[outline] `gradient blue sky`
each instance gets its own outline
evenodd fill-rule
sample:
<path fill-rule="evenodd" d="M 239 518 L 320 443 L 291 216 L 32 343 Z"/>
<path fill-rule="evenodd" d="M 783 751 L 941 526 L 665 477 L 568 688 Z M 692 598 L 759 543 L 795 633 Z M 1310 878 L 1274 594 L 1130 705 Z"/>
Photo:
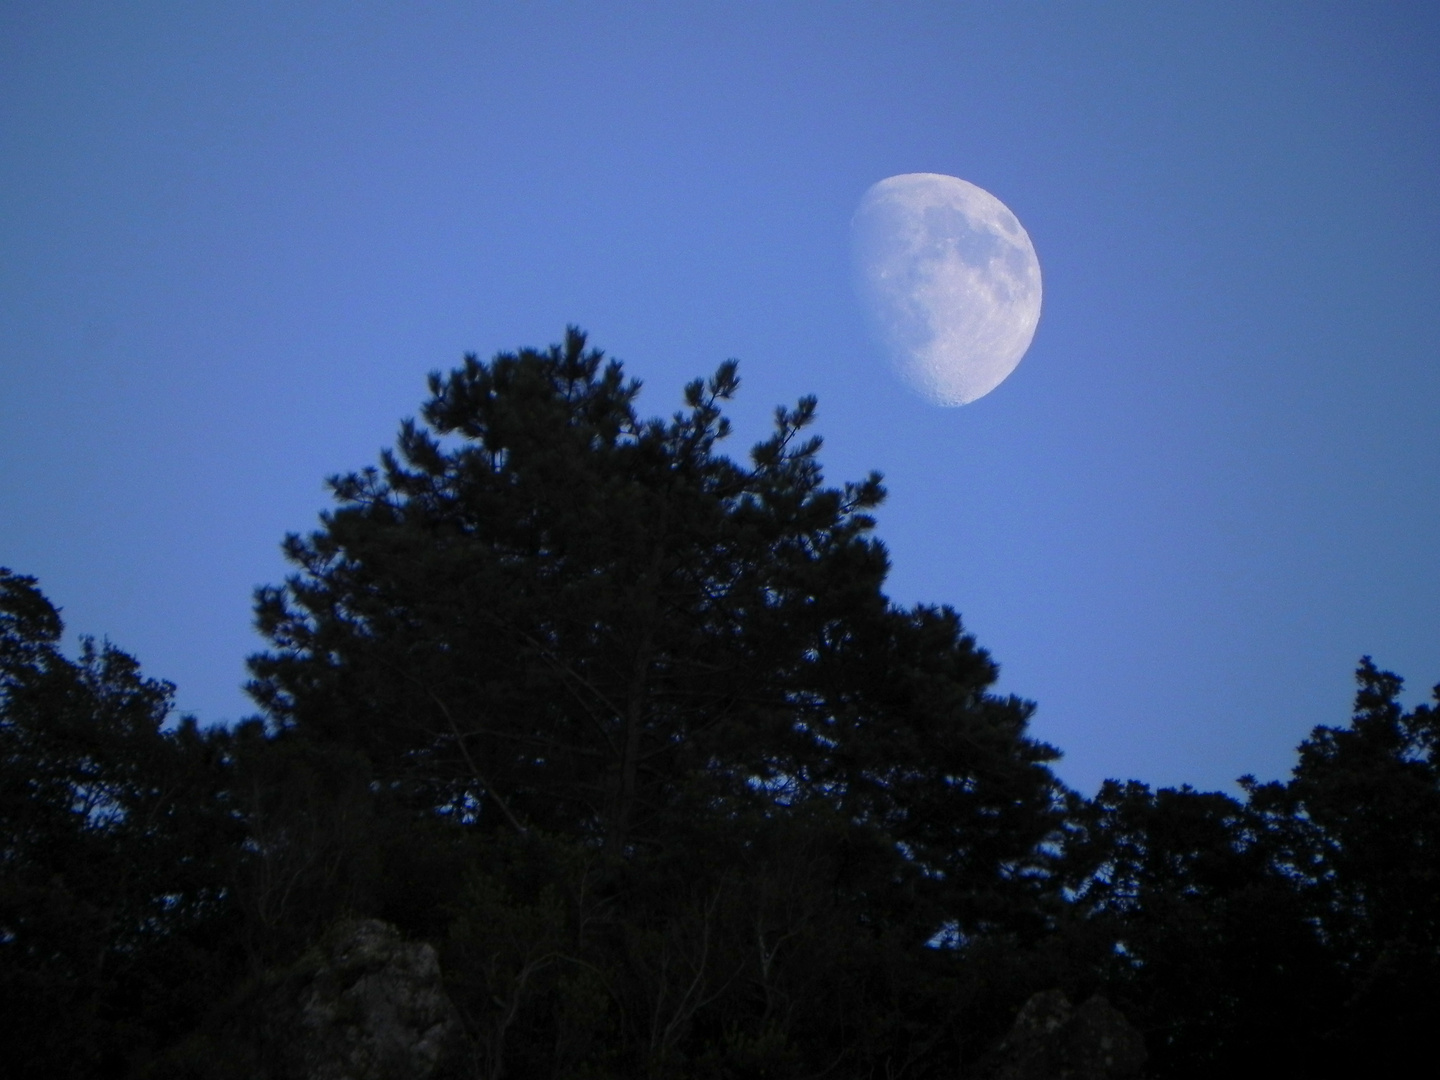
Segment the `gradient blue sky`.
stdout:
<path fill-rule="evenodd" d="M 1430 3 L 179 4 L 0 2 L 0 563 L 37 576 L 74 631 L 107 636 L 179 686 L 179 704 L 210 723 L 245 715 L 243 657 L 255 650 L 250 591 L 283 575 L 278 540 L 314 524 L 327 474 L 368 464 L 423 398 L 425 373 L 476 353 L 551 343 L 574 321 L 646 383 L 645 409 L 668 414 L 684 382 L 732 356 L 742 361 L 734 454 L 761 436 L 773 405 L 817 392 L 830 479 L 884 470 L 891 492 L 879 529 L 893 556 L 892 596 L 953 604 L 1002 666 L 1001 688 L 1038 701 L 1034 732 L 1065 750 L 1060 775 L 1087 792 L 1106 775 L 1223 788 L 1241 773 L 1282 776 L 1310 726 L 1347 718 L 1353 668 L 1362 652 L 1409 678 L 1417 699 L 1440 675 L 1440 10 Z M 969 407 L 939 410 L 903 389 L 868 344 L 849 282 L 847 221 L 869 184 L 913 170 L 960 175 L 1001 197 L 1031 233 L 1045 274 L 1045 309 L 1029 356 L 999 390 Z"/>

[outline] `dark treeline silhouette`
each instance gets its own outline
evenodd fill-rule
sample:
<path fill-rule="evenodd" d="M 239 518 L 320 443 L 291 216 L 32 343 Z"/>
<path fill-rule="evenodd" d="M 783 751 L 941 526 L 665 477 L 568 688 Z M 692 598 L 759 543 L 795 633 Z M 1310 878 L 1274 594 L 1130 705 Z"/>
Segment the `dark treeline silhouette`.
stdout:
<path fill-rule="evenodd" d="M 331 480 L 336 503 L 314 534 L 285 540 L 294 576 L 257 594 L 258 626 L 270 645 L 250 662 L 262 717 L 225 729 L 172 720 L 171 692 L 116 647 L 85 642 L 78 660 L 61 652 L 62 622 L 32 578 L 0 570 L 0 1023 L 7 1075 L 45 1077 L 288 1077 L 266 1003 L 343 920 L 379 919 L 434 947 L 465 1038 L 435 1075 L 535 1077 L 967 1077 L 1036 991 L 1105 995 L 1146 1036 L 1151 1077 L 1367 1073 L 1425 1045 L 1440 996 L 1440 711 L 1399 704 L 1400 680 L 1362 660 L 1351 724 L 1313 730 L 1287 783 L 1242 781 L 1245 797 L 1108 782 L 1093 800 L 1063 788 L 1047 767 L 1058 753 L 1026 735 L 1030 704 L 990 693 L 997 669 L 948 607 L 897 608 L 882 592 L 888 561 L 868 515 L 884 496 L 878 477 L 833 489 L 822 482 L 811 398 L 776 413 L 775 433 L 740 464 L 718 453 L 736 366 L 686 387 L 684 409 L 665 422 L 636 415 L 637 386 L 572 330 L 562 346 L 476 361 L 430 381 L 431 397 L 378 466 Z"/>

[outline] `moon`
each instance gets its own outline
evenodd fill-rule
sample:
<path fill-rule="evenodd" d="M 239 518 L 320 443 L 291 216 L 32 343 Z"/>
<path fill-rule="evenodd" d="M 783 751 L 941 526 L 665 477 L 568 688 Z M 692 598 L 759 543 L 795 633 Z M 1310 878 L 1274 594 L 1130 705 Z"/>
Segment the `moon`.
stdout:
<path fill-rule="evenodd" d="M 1033 339 L 1041 308 L 1041 274 L 1034 246 L 1015 215 L 996 196 L 962 179 L 932 172 L 895 175 L 874 184 L 865 194 L 851 222 L 855 283 L 875 338 L 901 379 L 933 404 L 949 406 L 968 404 L 991 392 L 1016 368 Z"/>

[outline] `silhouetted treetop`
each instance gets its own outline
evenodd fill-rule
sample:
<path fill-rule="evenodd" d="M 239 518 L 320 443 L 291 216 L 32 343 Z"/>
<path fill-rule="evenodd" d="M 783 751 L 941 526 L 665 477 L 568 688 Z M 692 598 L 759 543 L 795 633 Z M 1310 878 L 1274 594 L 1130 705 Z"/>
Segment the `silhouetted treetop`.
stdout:
<path fill-rule="evenodd" d="M 634 405 L 639 386 L 572 329 L 561 346 L 476 360 L 431 379 L 421 423 L 406 422 L 378 466 L 331 480 L 337 506 L 310 537 L 288 537 L 285 550 L 300 572 L 258 596 L 259 625 L 274 647 L 252 661 L 254 693 L 277 723 L 362 747 L 390 782 L 413 785 L 420 801 L 484 828 L 543 829 L 589 838 L 612 852 L 666 849 L 699 829 L 734 829 L 806 806 L 822 807 L 890 852 L 900 879 L 949 898 L 929 927 L 957 914 L 960 894 L 1025 880 L 1039 843 L 1053 830 L 1054 781 L 1043 763 L 1055 753 L 1025 737 L 1028 704 L 986 694 L 997 670 L 948 608 L 896 609 L 881 591 L 889 563 L 868 515 L 884 496 L 878 475 L 836 488 L 823 484 L 812 397 L 776 411 L 774 433 L 739 464 L 716 450 L 731 429 L 720 408 L 740 385 L 734 361 L 685 387 L 684 408 L 667 420 L 640 418 Z"/>

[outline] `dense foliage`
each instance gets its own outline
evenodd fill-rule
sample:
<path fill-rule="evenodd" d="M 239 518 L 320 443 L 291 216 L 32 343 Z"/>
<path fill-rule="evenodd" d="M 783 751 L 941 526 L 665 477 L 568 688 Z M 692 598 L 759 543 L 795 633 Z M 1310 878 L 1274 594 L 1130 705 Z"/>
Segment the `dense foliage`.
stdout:
<path fill-rule="evenodd" d="M 169 715 L 172 686 L 143 678 L 134 659 L 113 647 L 86 640 L 78 663 L 60 653 L 61 619 L 31 579 L 0 569 L 0 1003 L 7 1066 L 14 1075 L 55 1076 L 124 1075 L 129 1062 L 179 1037 L 198 1022 L 204 994 L 212 993 L 238 928 L 227 901 L 227 862 L 243 834 L 228 813 L 212 744 L 189 720 L 166 732 L 160 728 Z"/>
<path fill-rule="evenodd" d="M 1267 1067 L 1314 1075 L 1376 1061 L 1418 1039 L 1435 1007 L 1440 963 L 1440 712 L 1399 706 L 1400 680 L 1363 661 L 1353 724 L 1314 730 L 1289 783 L 1245 783 L 1246 798 L 1110 782 L 1091 800 L 1062 789 L 1046 766 L 1056 752 L 1026 736 L 1029 704 L 989 693 L 997 669 L 948 608 L 897 608 L 883 593 L 887 554 L 870 533 L 880 479 L 827 488 L 817 463 L 813 399 L 777 412 L 775 432 L 742 465 L 719 453 L 736 367 L 686 387 L 684 408 L 666 422 L 636 414 L 637 386 L 572 331 L 562 346 L 476 361 L 430 381 L 430 399 L 378 466 L 332 480 L 337 504 L 314 534 L 285 541 L 296 574 L 257 596 L 258 624 L 270 647 L 251 661 L 262 718 L 226 731 L 170 722 L 170 690 L 109 644 L 62 655 L 60 618 L 30 578 L 0 571 L 0 1023 L 16 1076 L 266 1076 L 256 996 L 342 916 L 377 916 L 436 946 L 470 1046 L 467 1074 L 488 1076 L 962 1076 L 1035 990 L 1104 991 L 1146 1032 L 1154 1075 L 1179 1077 Z"/>

